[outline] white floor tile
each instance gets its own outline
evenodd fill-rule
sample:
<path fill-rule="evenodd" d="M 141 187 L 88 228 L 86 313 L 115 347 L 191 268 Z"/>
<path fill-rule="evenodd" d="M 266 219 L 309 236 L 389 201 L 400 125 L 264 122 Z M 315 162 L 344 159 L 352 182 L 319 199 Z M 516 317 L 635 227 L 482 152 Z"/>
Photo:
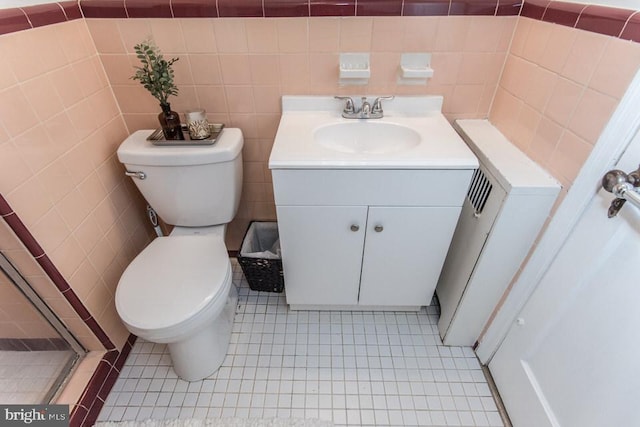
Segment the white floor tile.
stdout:
<path fill-rule="evenodd" d="M 502 422 L 478 361 L 469 347 L 442 347 L 436 326 L 439 314 L 438 305 L 428 307 L 417 313 L 391 312 L 293 312 L 288 309 L 283 295 L 250 291 L 238 265 L 234 260 L 234 282 L 239 291 L 239 300 L 228 354 L 219 370 L 205 380 L 190 383 L 179 379 L 173 371 L 166 346 L 138 340 L 99 416 L 99 420 L 160 419 L 220 417 L 294 417 L 332 420 L 336 426 L 502 426 Z"/>

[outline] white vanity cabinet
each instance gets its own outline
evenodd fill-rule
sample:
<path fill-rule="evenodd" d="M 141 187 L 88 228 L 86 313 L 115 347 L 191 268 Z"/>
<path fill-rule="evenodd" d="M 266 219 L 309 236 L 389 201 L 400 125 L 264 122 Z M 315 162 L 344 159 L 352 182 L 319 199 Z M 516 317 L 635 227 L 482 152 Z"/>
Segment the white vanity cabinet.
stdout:
<path fill-rule="evenodd" d="M 472 170 L 461 170 L 289 170 L 273 170 L 278 222 L 282 252 L 287 303 L 294 309 L 374 309 L 417 310 L 420 306 L 429 305 L 461 210 L 460 203 Z M 446 182 L 455 188 L 445 187 Z"/>
<path fill-rule="evenodd" d="M 364 249 L 362 261 L 361 283 L 358 304 L 366 306 L 422 306 L 430 304 L 460 212 L 460 207 L 370 207 L 368 214 Z"/>
<path fill-rule="evenodd" d="M 352 119 L 353 114 L 345 114 L 348 104 L 344 100 L 323 96 L 283 96 L 282 115 L 269 160 L 272 175 L 284 273 L 286 299 L 292 309 L 415 310 L 430 304 L 465 197 L 471 176 L 478 165 L 477 159 L 442 114 L 442 96 L 397 96 L 393 99 L 370 97 L 370 103 L 377 106 L 376 118 Z M 365 105 L 354 106 L 362 111 Z"/>

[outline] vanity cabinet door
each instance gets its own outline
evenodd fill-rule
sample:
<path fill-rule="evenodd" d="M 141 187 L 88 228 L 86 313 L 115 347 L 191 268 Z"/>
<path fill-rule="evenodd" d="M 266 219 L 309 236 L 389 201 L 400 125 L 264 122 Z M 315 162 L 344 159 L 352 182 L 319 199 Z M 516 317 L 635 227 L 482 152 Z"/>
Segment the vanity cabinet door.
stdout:
<path fill-rule="evenodd" d="M 421 306 L 430 304 L 460 212 L 461 207 L 370 207 L 363 260 L 359 304 L 374 306 Z"/>
<path fill-rule="evenodd" d="M 298 304 L 313 305 L 357 305 L 361 265 L 367 217 L 367 206 L 277 206 L 278 223 L 282 254 L 287 303 L 294 306 Z"/>

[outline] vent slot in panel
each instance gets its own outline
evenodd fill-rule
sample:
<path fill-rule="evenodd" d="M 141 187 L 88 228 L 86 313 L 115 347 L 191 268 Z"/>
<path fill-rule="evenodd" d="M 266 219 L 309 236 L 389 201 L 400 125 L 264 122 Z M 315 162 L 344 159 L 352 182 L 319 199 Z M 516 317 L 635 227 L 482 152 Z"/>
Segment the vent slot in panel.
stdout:
<path fill-rule="evenodd" d="M 493 187 L 489 180 L 481 169 L 477 169 L 473 175 L 467 196 L 472 206 L 473 206 L 475 215 L 480 215 L 482 212 Z"/>

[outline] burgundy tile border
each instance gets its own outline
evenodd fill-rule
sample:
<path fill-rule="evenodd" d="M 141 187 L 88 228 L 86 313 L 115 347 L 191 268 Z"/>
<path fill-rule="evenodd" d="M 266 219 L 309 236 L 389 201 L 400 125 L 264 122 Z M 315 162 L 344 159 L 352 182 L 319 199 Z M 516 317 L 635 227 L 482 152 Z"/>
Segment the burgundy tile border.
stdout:
<path fill-rule="evenodd" d="M 571 27 L 575 27 L 581 12 L 587 7 L 583 4 L 552 1 L 547 7 L 542 18 L 542 21 L 548 22 Z"/>
<path fill-rule="evenodd" d="M 21 8 L 12 8 L 10 9 L 0 9 L 0 34 L 5 34 L 15 32 L 32 28 L 32 27 L 26 15 Z"/>
<path fill-rule="evenodd" d="M 41 267 L 49 277 L 61 293 L 63 294 L 71 289 L 69 285 L 50 259 L 46 254 L 36 258 L 36 260 Z M 80 317 L 84 319 L 81 313 L 77 313 L 81 316 Z"/>
<path fill-rule="evenodd" d="M 86 426 L 83 423 L 88 413 L 88 409 L 77 404 L 76 404 L 71 411 L 69 423 L 69 427 L 82 427 Z"/>
<path fill-rule="evenodd" d="M 495 16 L 498 4 L 498 0 L 452 0 L 449 12 L 449 15 L 476 15 Z"/>
<path fill-rule="evenodd" d="M 636 12 L 630 17 L 621 33 L 619 37 L 626 40 L 632 40 L 630 41 L 640 42 L 640 13 Z"/>
<path fill-rule="evenodd" d="M 262 0 L 217 0 L 218 11 L 219 17 L 263 17 L 264 15 Z"/>
<path fill-rule="evenodd" d="M 497 9 L 496 16 L 514 16 L 519 15 L 523 5 L 523 0 L 499 0 Z"/>
<path fill-rule="evenodd" d="M 115 348 L 114 344 L 112 342 L 109 338 L 104 331 L 93 317 L 91 317 L 87 319 L 86 318 L 85 323 L 92 331 L 100 341 L 106 349 L 111 350 Z"/>
<path fill-rule="evenodd" d="M 9 227 L 11 228 L 18 238 L 25 246 L 31 255 L 36 259 L 44 255 L 44 251 L 31 233 L 20 219 L 16 213 L 12 212 L 11 214 L 2 216 Z"/>
<path fill-rule="evenodd" d="M 404 0 L 403 16 L 446 16 L 449 14 L 450 2 L 449 0 Z"/>
<path fill-rule="evenodd" d="M 70 427 L 91 427 L 95 423 L 108 395 L 118 378 L 122 367 L 131 351 L 136 339 L 135 335 L 130 335 L 122 350 L 113 350 L 106 352 L 84 390 L 81 398 L 71 411 L 70 420 Z"/>
<path fill-rule="evenodd" d="M 129 18 L 172 18 L 173 16 L 170 4 L 170 0 L 126 0 L 125 3 L 126 11 Z"/>
<path fill-rule="evenodd" d="M 310 16 L 310 11 L 309 0 L 264 0 L 263 3 L 265 17 L 306 17 Z"/>
<path fill-rule="evenodd" d="M 10 214 L 14 212 L 4 197 L 0 194 L 0 216 L 5 216 Z"/>
<path fill-rule="evenodd" d="M 620 35 L 626 23 L 634 12 L 630 10 L 612 8 L 594 5 L 588 5 L 582 12 L 579 17 L 576 28 L 617 37 Z"/>
<path fill-rule="evenodd" d="M 402 16 L 402 0 L 369 0 L 367 1 L 358 1 L 356 4 L 356 16 Z"/>
<path fill-rule="evenodd" d="M 542 20 L 542 18 L 547 7 L 551 2 L 551 0 L 528 0 L 524 2 L 521 11 L 520 16 L 522 16 L 538 20 Z"/>
<path fill-rule="evenodd" d="M 79 0 L 80 7 L 85 18 L 128 18 L 125 6 L 125 0 Z"/>
<path fill-rule="evenodd" d="M 79 6 L 79 2 L 77 1 L 64 1 L 58 3 L 62 8 L 68 20 L 73 20 L 82 18 L 83 16 Z"/>
<path fill-rule="evenodd" d="M 356 12 L 356 0 L 336 1 L 310 0 L 310 15 L 319 17 L 324 16 L 355 16 Z"/>
<path fill-rule="evenodd" d="M 60 5 L 56 3 L 48 3 L 45 4 L 23 7 L 22 8 L 31 23 L 32 27 L 37 27 L 63 22 L 67 20 L 66 14 Z"/>
<path fill-rule="evenodd" d="M 621 9 L 612 7 L 548 0 L 357 0 L 268 0 L 69 0 L 61 2 L 0 10 L 0 35 L 64 21 L 83 18 L 150 18 L 233 17 L 380 16 L 444 16 L 451 15 L 521 16 L 577 28 L 588 31 L 640 42 L 640 18 L 635 10 Z"/>
<path fill-rule="evenodd" d="M 200 0 L 170 0 L 171 10 L 172 8 L 173 17 L 177 18 L 200 17 L 218 17 L 218 11 L 215 0 L 204 1 Z"/>

